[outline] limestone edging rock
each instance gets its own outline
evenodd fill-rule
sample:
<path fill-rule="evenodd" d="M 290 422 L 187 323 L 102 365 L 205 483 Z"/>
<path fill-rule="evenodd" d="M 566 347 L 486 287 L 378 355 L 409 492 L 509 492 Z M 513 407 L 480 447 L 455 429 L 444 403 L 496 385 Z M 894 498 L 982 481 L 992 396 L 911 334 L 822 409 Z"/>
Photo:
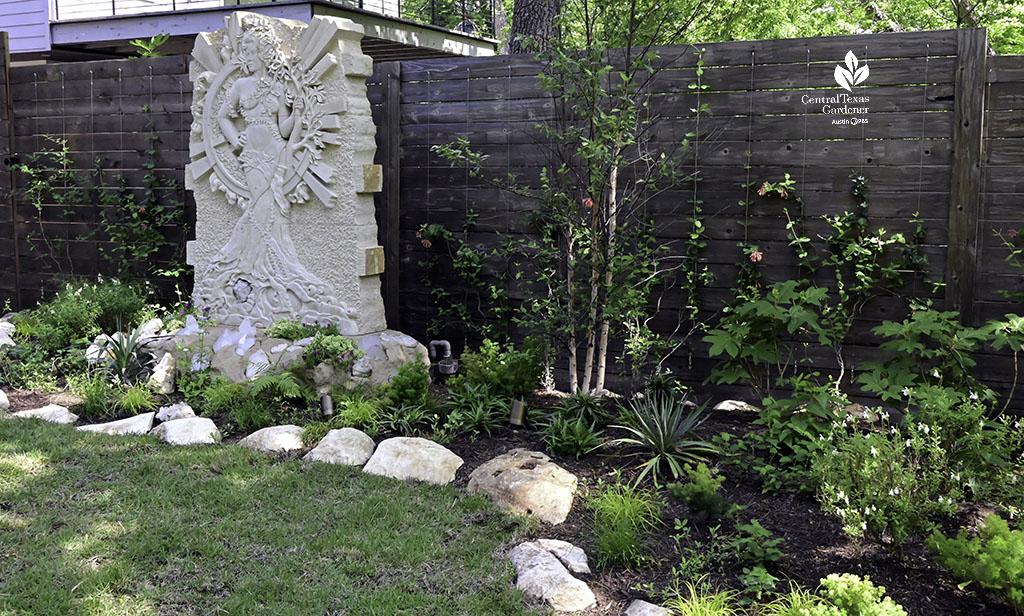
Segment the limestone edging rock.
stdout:
<path fill-rule="evenodd" d="M 76 430 L 113 435 L 143 435 L 149 433 L 152 427 L 156 412 L 149 412 L 124 419 L 98 424 L 85 425 L 77 427 Z"/>
<path fill-rule="evenodd" d="M 549 524 L 556 525 L 564 522 L 572 506 L 577 480 L 575 476 L 551 461 L 544 453 L 517 448 L 486 462 L 472 472 L 466 490 L 471 493 L 485 493 L 501 508 L 525 515 L 531 515 Z"/>
<path fill-rule="evenodd" d="M 364 465 L 373 453 L 375 445 L 373 440 L 363 432 L 353 428 L 348 427 L 329 431 L 315 448 L 310 451 L 303 459 L 309 461 L 315 461 L 336 464 L 358 466 Z"/>
<path fill-rule="evenodd" d="M 535 542 L 526 542 L 512 549 L 509 555 L 517 576 L 516 587 L 531 596 L 546 601 L 554 610 L 567 612 L 586 609 L 596 603 L 595 595 L 586 583 L 572 576 L 558 558 Z"/>
<path fill-rule="evenodd" d="M 303 445 L 301 438 L 303 429 L 296 425 L 289 424 L 263 428 L 245 437 L 238 442 L 239 446 L 247 447 L 264 452 L 280 453 L 302 449 Z"/>
<path fill-rule="evenodd" d="M 405 480 L 416 480 L 441 485 L 447 484 L 454 480 L 457 469 L 463 465 L 463 459 L 441 445 L 423 438 L 413 437 L 394 437 L 381 442 L 363 469 L 367 473 Z"/>
<path fill-rule="evenodd" d="M 52 423 L 63 424 L 73 424 L 78 420 L 78 416 L 70 412 L 66 407 L 54 404 L 49 404 L 43 407 L 11 413 L 11 417 L 22 418 L 35 418 Z"/>
<path fill-rule="evenodd" d="M 221 440 L 221 435 L 213 421 L 208 418 L 198 417 L 190 417 L 165 422 L 160 424 L 149 433 L 160 438 L 171 445 L 182 445 L 215 444 Z"/>

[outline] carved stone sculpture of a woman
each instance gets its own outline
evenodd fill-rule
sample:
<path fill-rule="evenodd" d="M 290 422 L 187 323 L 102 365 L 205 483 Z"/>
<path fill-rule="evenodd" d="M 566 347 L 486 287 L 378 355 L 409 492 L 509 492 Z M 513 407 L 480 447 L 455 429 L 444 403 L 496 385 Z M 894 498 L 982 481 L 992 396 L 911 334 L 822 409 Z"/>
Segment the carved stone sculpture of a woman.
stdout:
<path fill-rule="evenodd" d="M 323 183 L 309 173 L 324 146 L 318 128 L 327 112 L 317 79 L 324 70 L 314 71 L 297 56 L 287 57 L 275 32 L 255 15 L 240 24 L 240 31 L 227 33 L 221 55 L 226 61 L 216 70 L 202 74 L 196 94 L 204 96 L 194 110 L 200 112 L 205 152 L 193 166 L 211 172 L 210 184 L 242 210 L 229 238 L 203 272 L 197 272 L 194 296 L 225 322 L 237 322 L 247 318 L 257 324 L 267 325 L 280 318 L 338 323 L 344 332 L 352 323 L 348 309 L 332 295 L 331 287 L 303 267 L 290 233 L 290 209 L 309 199 L 309 182 L 324 190 Z M 326 60 L 329 66 L 335 59 L 328 54 Z"/>

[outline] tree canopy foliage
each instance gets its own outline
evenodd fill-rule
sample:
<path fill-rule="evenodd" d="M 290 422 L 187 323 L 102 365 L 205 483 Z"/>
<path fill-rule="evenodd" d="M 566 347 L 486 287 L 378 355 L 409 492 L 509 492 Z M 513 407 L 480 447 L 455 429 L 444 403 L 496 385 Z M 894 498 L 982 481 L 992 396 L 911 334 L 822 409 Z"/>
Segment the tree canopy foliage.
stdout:
<path fill-rule="evenodd" d="M 647 17 L 645 28 L 636 33 L 640 38 L 634 44 L 675 44 L 857 34 L 877 32 L 912 31 L 975 27 L 987 27 L 991 49 L 997 54 L 1008 55 L 1024 54 L 1024 2 L 1018 0 L 822 0 L 641 0 L 637 4 Z M 610 33 L 605 38 L 613 46 L 623 46 L 625 41 L 614 40 L 614 33 L 629 31 L 622 22 L 631 18 L 621 5 L 611 2 L 589 2 L 589 10 L 584 10 L 584 0 L 565 0 L 562 14 L 573 18 L 563 21 L 564 35 L 585 46 L 585 24 L 590 23 L 596 30 Z M 651 14 L 659 15 L 660 19 L 650 19 Z"/>

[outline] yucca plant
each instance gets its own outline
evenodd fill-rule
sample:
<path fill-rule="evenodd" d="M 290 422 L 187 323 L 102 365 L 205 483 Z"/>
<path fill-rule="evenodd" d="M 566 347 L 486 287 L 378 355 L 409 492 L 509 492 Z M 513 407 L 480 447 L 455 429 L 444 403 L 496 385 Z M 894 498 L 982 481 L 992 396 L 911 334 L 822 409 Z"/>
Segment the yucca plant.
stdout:
<path fill-rule="evenodd" d="M 643 469 L 636 481 L 641 481 L 650 473 L 656 486 L 659 478 L 666 468 L 676 480 L 683 474 L 683 464 L 690 462 L 706 461 L 706 455 L 717 453 L 717 448 L 693 433 L 706 419 L 706 404 L 689 409 L 685 403 L 685 398 L 679 399 L 669 396 L 649 396 L 641 398 L 634 398 L 624 410 L 624 425 L 612 426 L 627 431 L 631 436 L 616 439 L 615 444 L 635 446 L 644 450 L 633 455 L 649 455 L 650 457 L 637 468 Z"/>
<path fill-rule="evenodd" d="M 153 357 L 143 349 L 140 340 L 142 329 L 137 327 L 130 334 L 110 337 L 105 339 L 101 345 L 103 356 L 107 361 L 107 369 L 122 382 L 128 385 L 135 383 L 140 377 L 142 373 L 153 361 Z"/>

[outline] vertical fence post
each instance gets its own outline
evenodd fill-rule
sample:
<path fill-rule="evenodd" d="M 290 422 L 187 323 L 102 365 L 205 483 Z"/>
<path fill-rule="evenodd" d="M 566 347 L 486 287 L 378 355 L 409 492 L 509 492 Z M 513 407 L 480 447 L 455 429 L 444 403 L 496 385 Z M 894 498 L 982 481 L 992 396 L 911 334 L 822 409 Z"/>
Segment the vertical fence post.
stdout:
<path fill-rule="evenodd" d="M 15 187 L 14 156 L 14 129 L 13 102 L 10 85 L 10 54 L 8 33 L 0 31 L 0 158 L 9 169 L 0 177 L 0 204 L 7 204 L 10 209 L 10 249 L 12 253 L 12 259 L 14 279 L 11 297 L 15 310 L 23 309 L 21 293 L 21 272 L 19 250 L 17 217 L 14 191 Z M 0 240 L 6 239 L 0 235 Z"/>
<path fill-rule="evenodd" d="M 383 279 L 384 287 L 383 291 L 386 321 L 391 329 L 400 329 L 399 313 L 400 269 L 399 256 L 401 145 L 401 62 L 391 62 L 385 72 L 384 83 L 386 96 L 382 124 L 385 132 L 386 156 L 381 159 L 384 164 L 384 180 L 383 193 L 385 208 L 384 222 L 385 228 L 385 266 Z"/>
<path fill-rule="evenodd" d="M 983 128 L 987 46 L 987 31 L 983 28 L 959 30 L 955 79 L 952 176 L 946 271 L 946 310 L 960 310 L 962 323 L 972 324 L 977 260 L 979 212 L 981 205 Z"/>

